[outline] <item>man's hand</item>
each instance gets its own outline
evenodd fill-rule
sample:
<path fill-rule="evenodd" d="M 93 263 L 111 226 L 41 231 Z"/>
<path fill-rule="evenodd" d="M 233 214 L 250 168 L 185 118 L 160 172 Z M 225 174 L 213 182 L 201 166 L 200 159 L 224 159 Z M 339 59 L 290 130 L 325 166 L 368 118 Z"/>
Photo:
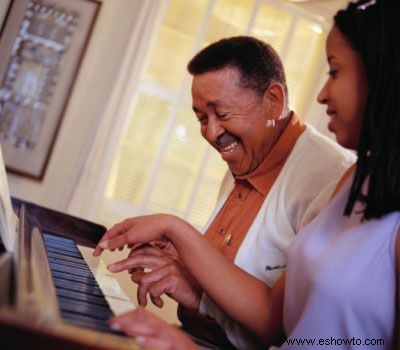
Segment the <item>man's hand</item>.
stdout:
<path fill-rule="evenodd" d="M 94 256 L 99 256 L 105 248 L 113 251 L 117 249 L 121 249 L 126 245 L 132 245 L 156 241 L 167 241 L 166 232 L 173 229 L 175 225 L 184 222 L 182 219 L 171 215 L 161 214 L 154 215 L 142 216 L 127 219 L 115 225 L 106 232 L 96 247 L 93 253 Z"/>
<path fill-rule="evenodd" d="M 122 331 L 131 336 L 135 336 L 138 343 L 143 349 L 162 350 L 198 350 L 198 348 L 194 342 L 186 335 L 176 327 L 168 324 L 140 307 L 135 310 L 110 319 L 110 324 L 113 329 Z"/>
<path fill-rule="evenodd" d="M 139 285 L 137 293 L 138 302 L 142 306 L 147 306 L 147 294 L 149 294 L 152 301 L 157 307 L 162 307 L 164 303 L 160 296 L 165 293 L 180 304 L 188 308 L 197 310 L 199 306 L 202 291 L 197 283 L 181 263 L 176 255 L 176 251 L 165 245 L 163 249 L 150 245 L 142 245 L 132 250 L 127 259 L 109 265 L 108 269 L 113 272 L 119 272 L 127 269 L 132 275 L 131 279 Z M 144 268 L 152 270 L 151 272 L 144 272 Z M 174 255 L 168 254 L 164 250 L 175 253 Z"/>

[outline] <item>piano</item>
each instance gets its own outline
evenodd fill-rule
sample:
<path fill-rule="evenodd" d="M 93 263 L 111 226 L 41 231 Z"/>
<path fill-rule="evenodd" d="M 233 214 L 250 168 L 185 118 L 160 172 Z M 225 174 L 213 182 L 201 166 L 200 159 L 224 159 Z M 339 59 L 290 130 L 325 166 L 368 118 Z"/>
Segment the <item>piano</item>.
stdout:
<path fill-rule="evenodd" d="M 12 206 L 19 219 L 18 232 L 13 253 L 7 251 L 0 240 L 0 343 L 2 348 L 11 349 L 138 349 L 133 338 L 128 337 L 109 328 L 107 321 L 111 315 L 127 311 L 133 307 L 129 299 L 105 267 L 104 263 L 98 258 L 93 258 L 90 253 L 106 230 L 103 226 L 12 197 Z"/>

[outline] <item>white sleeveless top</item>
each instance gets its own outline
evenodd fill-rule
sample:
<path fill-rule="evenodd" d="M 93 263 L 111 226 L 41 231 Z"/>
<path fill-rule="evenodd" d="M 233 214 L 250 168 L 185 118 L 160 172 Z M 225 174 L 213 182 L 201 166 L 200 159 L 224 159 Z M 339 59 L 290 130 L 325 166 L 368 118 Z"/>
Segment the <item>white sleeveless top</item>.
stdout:
<path fill-rule="evenodd" d="M 370 348 L 371 344 L 373 349 L 391 349 L 393 341 L 396 303 L 396 260 L 395 256 L 396 238 L 400 223 L 400 212 L 393 212 L 381 218 L 360 222 L 362 214 L 353 214 L 349 217 L 342 216 L 348 199 L 351 182 L 350 180 L 326 208 L 293 240 L 288 252 L 288 257 L 284 305 L 284 326 L 288 341 L 283 344 L 282 349 L 319 349 L 323 348 L 358 349 Z"/>

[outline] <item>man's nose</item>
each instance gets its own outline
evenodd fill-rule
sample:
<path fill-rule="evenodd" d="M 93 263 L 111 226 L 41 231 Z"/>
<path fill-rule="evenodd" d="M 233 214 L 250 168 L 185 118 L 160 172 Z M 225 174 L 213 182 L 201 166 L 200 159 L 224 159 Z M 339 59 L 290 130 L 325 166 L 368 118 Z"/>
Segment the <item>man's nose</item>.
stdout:
<path fill-rule="evenodd" d="M 206 131 L 205 136 L 208 142 L 213 143 L 217 140 L 217 138 L 225 132 L 225 130 L 218 119 L 216 118 L 209 118 Z"/>

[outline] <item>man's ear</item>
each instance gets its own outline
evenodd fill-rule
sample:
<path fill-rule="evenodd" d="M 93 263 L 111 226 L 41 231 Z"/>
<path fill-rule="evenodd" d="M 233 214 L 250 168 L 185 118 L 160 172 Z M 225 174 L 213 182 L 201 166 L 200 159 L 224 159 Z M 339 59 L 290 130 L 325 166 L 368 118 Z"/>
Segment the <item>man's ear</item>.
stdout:
<path fill-rule="evenodd" d="M 286 105 L 286 100 L 284 88 L 280 83 L 276 82 L 272 82 L 265 91 L 263 97 L 269 105 L 274 119 L 277 120 L 284 114 Z"/>

